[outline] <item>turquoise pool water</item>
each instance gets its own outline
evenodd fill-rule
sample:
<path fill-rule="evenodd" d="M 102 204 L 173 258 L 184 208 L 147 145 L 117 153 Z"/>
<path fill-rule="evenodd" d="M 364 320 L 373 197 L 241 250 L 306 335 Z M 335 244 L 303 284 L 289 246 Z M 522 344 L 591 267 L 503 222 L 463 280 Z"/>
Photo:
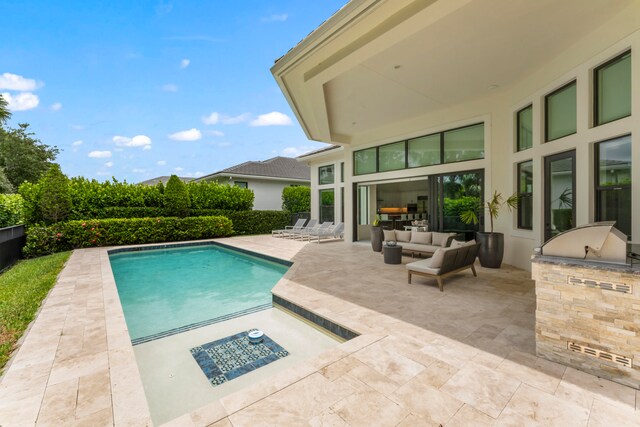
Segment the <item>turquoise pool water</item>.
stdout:
<path fill-rule="evenodd" d="M 110 254 L 110 261 L 131 339 L 134 340 L 173 330 L 257 307 L 271 302 L 271 290 L 287 270 L 287 266 L 214 245 L 205 245 L 165 249 L 148 250 Z"/>

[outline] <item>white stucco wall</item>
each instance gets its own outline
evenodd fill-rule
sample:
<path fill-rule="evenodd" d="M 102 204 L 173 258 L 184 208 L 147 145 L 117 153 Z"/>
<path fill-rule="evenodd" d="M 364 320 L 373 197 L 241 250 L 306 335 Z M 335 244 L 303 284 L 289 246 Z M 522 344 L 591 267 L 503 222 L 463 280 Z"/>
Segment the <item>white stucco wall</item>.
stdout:
<path fill-rule="evenodd" d="M 308 183 L 304 183 L 299 181 L 282 181 L 268 180 L 256 178 L 236 178 L 229 183 L 232 184 L 236 181 L 248 182 L 248 187 L 254 194 L 254 210 L 282 210 L 282 195 L 283 189 L 292 185 L 297 185 L 308 186 Z"/>
<path fill-rule="evenodd" d="M 534 248 L 542 243 L 544 238 L 543 197 L 543 163 L 546 156 L 576 149 L 576 212 L 577 226 L 594 220 L 594 143 L 627 134 L 632 134 L 632 179 L 633 185 L 632 218 L 640 218 L 640 172 L 640 71 L 640 1 L 576 43 L 562 55 L 551 59 L 512 85 L 488 91 L 486 97 L 441 110 L 436 113 L 403 120 L 369 134 L 359 134 L 337 154 L 332 152 L 321 158 L 310 158 L 312 185 L 312 214 L 318 215 L 318 190 L 322 188 L 336 188 L 336 218 L 340 218 L 339 187 L 345 185 L 345 239 L 350 240 L 353 234 L 352 207 L 352 183 L 431 175 L 462 170 L 485 169 L 485 196 L 496 190 L 508 196 L 516 191 L 516 164 L 523 161 L 533 160 L 534 185 L 533 208 L 533 230 L 517 229 L 516 215 L 503 211 L 496 224 L 496 230 L 505 234 L 505 263 L 530 270 L 530 257 Z M 352 177 L 353 151 L 368 147 L 429 134 L 479 122 L 485 123 L 485 159 Z M 628 49 L 632 49 L 632 116 L 596 127 L 592 126 L 592 93 L 594 68 Z M 577 133 L 544 144 L 542 115 L 545 95 L 576 78 L 577 81 Z M 533 148 L 520 152 L 515 152 L 515 113 L 529 104 L 533 104 Z M 330 163 L 336 164 L 336 184 L 318 187 L 317 168 Z M 636 219 L 632 225 L 632 241 L 640 241 L 640 221 Z M 345 183 L 339 183 L 340 161 L 345 161 Z"/>

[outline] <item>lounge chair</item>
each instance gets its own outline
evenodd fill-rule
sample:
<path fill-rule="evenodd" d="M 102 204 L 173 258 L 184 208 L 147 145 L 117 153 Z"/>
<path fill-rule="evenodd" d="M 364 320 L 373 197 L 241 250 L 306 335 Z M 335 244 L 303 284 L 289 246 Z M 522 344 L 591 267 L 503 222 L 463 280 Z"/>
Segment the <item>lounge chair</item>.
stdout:
<path fill-rule="evenodd" d="M 308 235 L 307 237 L 309 241 L 317 239 L 317 241 L 319 244 L 321 240 L 326 239 L 337 239 L 341 238 L 344 231 L 344 223 L 340 222 L 335 225 L 331 227 L 324 229 Z"/>
<path fill-rule="evenodd" d="M 283 237 L 284 233 L 288 232 L 291 230 L 299 230 L 303 229 L 305 224 L 307 220 L 304 218 L 299 218 L 293 226 L 285 226 L 285 229 L 273 230 L 272 231 L 272 236 L 275 237 Z"/>
<path fill-rule="evenodd" d="M 303 234 L 315 229 L 319 226 L 317 219 L 310 219 L 306 226 L 300 229 L 293 229 L 287 230 L 283 233 L 283 237 L 290 238 L 294 239 Z"/>
<path fill-rule="evenodd" d="M 314 227 L 300 231 L 290 235 L 295 239 L 299 239 L 301 240 L 308 239 L 310 235 L 325 231 L 333 226 L 333 222 L 325 221 L 324 223 L 318 224 Z"/>

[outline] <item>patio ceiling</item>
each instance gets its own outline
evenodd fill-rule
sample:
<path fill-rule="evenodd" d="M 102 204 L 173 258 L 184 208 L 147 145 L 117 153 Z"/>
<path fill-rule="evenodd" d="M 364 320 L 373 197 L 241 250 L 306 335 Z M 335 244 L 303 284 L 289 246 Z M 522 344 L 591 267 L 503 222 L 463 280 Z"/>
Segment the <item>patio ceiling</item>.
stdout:
<path fill-rule="evenodd" d="M 353 0 L 312 34 L 277 62 L 272 71 L 310 139 L 347 144 L 359 133 L 368 132 L 401 120 L 434 112 L 461 103 L 486 96 L 492 88 L 509 86 L 563 53 L 579 40 L 619 12 L 633 0 L 564 0 L 560 2 L 553 0 L 413 0 Z"/>

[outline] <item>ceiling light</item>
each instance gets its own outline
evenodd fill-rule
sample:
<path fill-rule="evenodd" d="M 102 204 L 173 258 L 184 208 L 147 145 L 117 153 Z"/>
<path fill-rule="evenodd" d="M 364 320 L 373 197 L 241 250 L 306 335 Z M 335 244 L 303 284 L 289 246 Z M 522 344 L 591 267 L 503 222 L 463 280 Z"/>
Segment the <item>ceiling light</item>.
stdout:
<path fill-rule="evenodd" d="M 392 68 L 396 69 L 396 70 L 401 68 L 402 66 L 403 65 L 398 65 L 400 64 L 396 65 Z"/>

